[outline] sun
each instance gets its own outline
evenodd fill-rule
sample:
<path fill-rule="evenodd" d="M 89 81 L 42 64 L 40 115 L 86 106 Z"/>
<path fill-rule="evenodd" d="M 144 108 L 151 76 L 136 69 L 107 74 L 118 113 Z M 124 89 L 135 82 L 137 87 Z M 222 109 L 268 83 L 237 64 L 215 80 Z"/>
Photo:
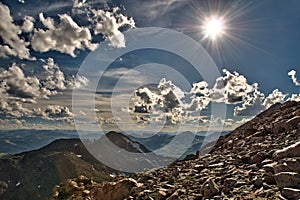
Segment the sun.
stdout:
<path fill-rule="evenodd" d="M 204 21 L 202 28 L 202 30 L 205 36 L 206 37 L 211 39 L 214 40 L 218 37 L 222 36 L 225 32 L 225 26 L 224 22 L 221 18 L 213 17 Z"/>

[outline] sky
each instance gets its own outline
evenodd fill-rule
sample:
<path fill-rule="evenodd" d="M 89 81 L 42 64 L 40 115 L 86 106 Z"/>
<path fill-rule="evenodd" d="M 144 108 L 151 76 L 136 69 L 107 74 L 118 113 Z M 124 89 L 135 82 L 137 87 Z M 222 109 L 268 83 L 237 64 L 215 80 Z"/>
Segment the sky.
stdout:
<path fill-rule="evenodd" d="M 232 130 L 275 103 L 281 103 L 291 100 L 299 101 L 300 69 L 300 4 L 298 0 L 281 1 L 277 0 L 230 1 L 152 0 L 147 1 L 137 0 L 124 1 L 118 0 L 54 0 L 33 1 L 27 0 L 1 0 L 0 5 L 0 125 L 0 129 L 74 129 L 80 127 L 86 127 L 96 130 L 100 127 L 104 130 L 112 130 L 147 131 L 157 129 L 163 129 L 167 131 L 188 130 L 197 126 L 197 131 L 212 129 Z M 132 50 L 134 42 L 146 44 L 149 35 L 149 46 L 159 46 L 163 49 L 146 48 Z M 213 19 L 221 28 L 215 36 L 206 28 Z M 177 53 L 166 51 L 167 47 L 174 45 L 184 49 L 183 53 L 186 57 L 180 57 Z M 198 73 L 193 63 L 201 59 L 204 74 Z M 214 70 L 218 72 L 207 81 L 205 75 Z M 107 59 L 116 54 L 121 54 L 112 60 Z M 162 37 L 163 41 L 153 41 Z M 104 69 L 105 63 L 110 65 Z"/>

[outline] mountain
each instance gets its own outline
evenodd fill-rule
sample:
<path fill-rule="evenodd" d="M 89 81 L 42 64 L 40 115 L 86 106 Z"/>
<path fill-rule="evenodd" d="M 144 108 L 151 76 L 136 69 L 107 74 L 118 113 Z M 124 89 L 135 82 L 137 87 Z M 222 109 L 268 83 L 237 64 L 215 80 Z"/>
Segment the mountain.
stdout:
<path fill-rule="evenodd" d="M 92 143 L 87 142 L 86 146 L 93 155 L 99 159 L 113 168 L 119 171 L 128 172 L 143 171 L 162 166 L 166 165 L 166 163 L 170 163 L 172 159 L 167 156 L 156 155 L 155 153 L 147 149 L 144 145 L 132 140 L 129 136 L 112 131 L 106 134 L 106 137 L 102 137 L 98 140 L 90 142 Z"/>
<path fill-rule="evenodd" d="M 196 154 L 196 152 L 200 150 L 202 148 L 203 144 L 205 138 L 209 135 L 216 134 L 213 132 L 199 132 L 195 134 L 191 132 L 184 132 L 179 134 L 165 133 L 161 132 L 156 134 L 151 134 L 151 135 L 147 137 L 145 136 L 141 137 L 132 135 L 129 136 L 131 140 L 136 141 L 141 144 L 142 144 L 148 149 L 151 151 L 154 151 L 163 147 L 169 144 L 176 136 L 181 135 L 182 135 L 182 137 L 186 136 L 187 134 L 191 135 L 192 138 L 193 136 L 193 140 L 190 146 L 179 158 L 179 160 L 181 160 L 187 157 L 189 157 Z M 176 152 L 172 151 L 167 151 L 169 152 L 165 152 L 165 155 L 169 157 L 173 157 L 178 158 L 178 154 Z M 179 149 L 186 148 L 184 144 L 182 144 L 179 142 L 176 147 L 176 149 Z M 225 135 L 229 133 L 228 131 L 223 131 L 220 135 Z"/>
<path fill-rule="evenodd" d="M 47 197 L 51 196 L 53 187 L 66 179 L 83 175 L 98 182 L 112 180 L 111 174 L 117 174 L 120 172 L 118 171 L 107 167 L 92 156 L 80 139 L 58 139 L 39 149 L 26 152 L 5 157 L 0 159 L 0 199 L 44 199 Z M 144 146 L 132 141 L 126 136 L 120 133 L 114 132 L 110 132 L 106 134 L 108 139 L 125 150 L 135 152 L 141 154 L 149 152 Z M 105 141 L 103 136 L 91 145 L 100 145 Z"/>
<path fill-rule="evenodd" d="M 299 200 L 300 194 L 300 102 L 287 102 L 283 104 L 276 104 L 272 106 L 267 110 L 257 115 L 254 119 L 239 127 L 227 135 L 221 136 L 218 141 L 207 144 L 198 154 L 198 156 L 193 159 L 177 161 L 168 166 L 161 168 L 141 173 L 133 174 L 125 178 L 119 177 L 112 182 L 96 183 L 84 183 L 77 179 L 71 179 L 60 184 L 59 188 L 55 190 L 52 199 L 59 199 L 63 193 L 66 199 L 102 199 L 110 200 L 129 199 L 166 199 L 170 200 L 181 199 L 281 199 L 286 199 Z M 79 183 L 82 187 L 77 186 Z"/>
<path fill-rule="evenodd" d="M 0 157 L 2 156 L 19 153 L 36 149 L 40 148 L 58 139 L 79 138 L 76 130 L 44 130 L 24 129 L 22 130 L 0 130 Z M 152 134 L 136 134 L 128 135 L 128 139 L 141 144 L 149 150 L 153 151 L 162 147 L 169 143 L 176 136 L 172 133 L 167 133 L 161 132 L 154 135 Z M 191 147 L 179 158 L 182 159 L 191 154 L 195 154 L 199 150 L 202 145 L 203 139 L 205 135 L 211 133 L 203 132 L 195 133 L 195 137 Z M 97 138 L 99 133 L 92 132 L 84 136 L 87 138 Z M 178 157 L 178 155 L 171 151 L 172 152 L 166 152 L 166 155 L 170 157 Z M 229 132 L 222 132 L 222 134 L 226 134 Z"/>
<path fill-rule="evenodd" d="M 9 154 L 14 154 L 32 150 L 40 148 L 52 142 L 57 139 L 78 138 L 78 134 L 77 134 L 76 130 L 44 130 L 24 129 L 22 130 L 0 130 L 0 154 L 6 155 Z"/>

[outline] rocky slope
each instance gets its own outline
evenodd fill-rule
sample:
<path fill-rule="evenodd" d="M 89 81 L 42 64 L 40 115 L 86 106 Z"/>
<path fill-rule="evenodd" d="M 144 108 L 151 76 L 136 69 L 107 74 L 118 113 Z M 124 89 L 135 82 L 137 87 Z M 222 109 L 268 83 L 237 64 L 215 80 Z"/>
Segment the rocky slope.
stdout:
<path fill-rule="evenodd" d="M 67 180 L 55 189 L 53 199 L 103 199 L 107 200 L 114 199 L 166 199 L 170 200 L 174 199 L 300 199 L 300 103 L 292 102 L 288 102 L 284 104 L 276 104 L 247 123 L 233 131 L 230 135 L 223 136 L 214 144 L 209 144 L 193 159 L 175 162 L 169 166 L 139 174 L 135 174 L 125 179 L 119 178 L 113 182 L 98 183 L 94 182 L 90 179 L 82 177 Z M 205 154 L 210 150 L 210 154 Z"/>

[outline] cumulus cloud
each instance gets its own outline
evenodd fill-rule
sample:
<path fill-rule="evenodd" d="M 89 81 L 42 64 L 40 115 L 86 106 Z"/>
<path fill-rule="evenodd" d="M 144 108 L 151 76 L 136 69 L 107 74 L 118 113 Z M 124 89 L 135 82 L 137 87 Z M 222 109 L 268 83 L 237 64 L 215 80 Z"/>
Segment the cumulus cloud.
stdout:
<path fill-rule="evenodd" d="M 248 95 L 247 96 L 244 102 L 243 102 L 241 106 L 236 106 L 234 109 L 234 115 L 237 116 L 252 116 L 264 110 L 265 108 L 265 106 L 263 104 L 264 98 L 265 100 L 265 95 L 261 92 L 258 89 L 258 85 L 256 82 L 254 85 L 253 83 L 254 91 Z"/>
<path fill-rule="evenodd" d="M 131 27 L 135 27 L 135 23 L 133 19 L 134 18 L 128 18 L 122 14 L 117 12 L 120 10 L 118 8 L 114 8 L 112 12 L 108 11 L 91 9 L 94 16 L 92 17 L 94 32 L 97 36 L 97 34 L 101 34 L 110 42 L 111 46 L 120 48 L 121 47 L 125 47 L 125 38 L 123 34 L 120 30 L 120 28 L 126 25 Z"/>
<path fill-rule="evenodd" d="M 35 19 L 33 17 L 29 16 L 25 16 L 24 19 L 24 20 L 23 24 L 21 28 L 23 32 L 27 33 L 32 31 L 34 29 L 34 25 Z"/>
<path fill-rule="evenodd" d="M 292 94 L 290 98 L 289 97 L 288 101 L 294 101 L 299 102 L 300 100 L 300 94 Z"/>
<path fill-rule="evenodd" d="M 44 112 L 46 115 L 47 116 L 51 118 L 60 118 L 69 117 L 73 117 L 73 113 L 71 112 L 70 112 L 69 108 L 65 106 L 55 105 L 48 105 Z"/>
<path fill-rule="evenodd" d="M 172 82 L 165 79 L 162 79 L 155 90 L 146 87 L 141 88 L 136 91 L 133 99 L 135 107 L 133 110 L 136 113 L 149 113 L 153 114 L 153 112 L 159 110 L 164 113 L 171 118 L 173 113 L 174 119 L 183 120 L 190 120 L 196 116 L 192 113 L 201 111 L 207 108 L 211 101 L 213 102 L 237 105 L 236 106 L 233 111 L 235 116 L 252 116 L 268 108 L 275 103 L 282 103 L 286 101 L 287 95 L 276 89 L 267 96 L 259 90 L 257 83 L 249 84 L 245 77 L 236 72 L 232 73 L 223 69 L 224 75 L 217 78 L 215 83 L 211 89 L 206 81 L 197 82 L 193 84 L 191 90 L 187 92 L 183 92 L 179 87 L 175 86 Z M 291 95 L 293 96 L 287 100 L 298 100 L 300 95 Z M 144 115 L 142 119 L 147 119 Z"/>
<path fill-rule="evenodd" d="M 253 91 L 253 86 L 252 86 L 247 83 L 247 79 L 242 75 L 236 72 L 232 73 L 225 69 L 223 70 L 225 76 L 220 77 L 216 79 L 216 83 L 215 84 L 210 92 L 210 97 L 213 101 L 218 102 L 224 102 L 227 104 L 235 104 L 243 102 L 245 97 L 251 92 Z"/>
<path fill-rule="evenodd" d="M 4 28 L 0 28 L 0 36 L 3 41 L 4 45 L 0 45 L 0 55 L 1 57 L 5 57 L 10 56 L 10 55 L 19 57 L 21 59 L 33 59 L 30 55 L 29 49 L 27 48 L 29 44 L 29 42 L 27 42 L 19 36 L 23 33 L 20 27 L 14 24 L 14 21 L 11 15 L 10 16 L 10 11 L 9 7 L 5 5 L 0 2 L 0 27 L 6 27 Z"/>
<path fill-rule="evenodd" d="M 163 78 L 159 83 L 155 91 L 150 89 L 146 87 L 137 89 L 134 93 L 132 98 L 134 105 L 133 113 L 149 113 L 155 118 L 153 119 L 146 116 L 140 117 L 141 120 L 144 121 L 154 120 L 154 121 L 166 119 L 167 123 L 176 124 L 181 118 L 182 113 L 183 115 L 183 110 L 184 104 L 182 100 L 184 94 L 182 90 L 171 82 Z"/>
<path fill-rule="evenodd" d="M 72 57 L 76 57 L 75 50 L 78 49 L 83 50 L 85 49 L 94 50 L 98 45 L 91 42 L 92 38 L 90 31 L 87 27 L 80 27 L 69 15 L 65 14 L 59 15 L 60 23 L 56 24 L 53 18 L 49 17 L 45 18 L 42 12 L 41 14 L 40 12 L 39 19 L 47 30 L 39 29 L 35 29 L 31 39 L 31 45 L 34 50 L 42 52 L 46 52 L 50 50 L 54 50 L 71 55 Z"/>
<path fill-rule="evenodd" d="M 288 94 L 283 94 L 282 92 L 277 89 L 276 88 L 273 92 L 266 97 L 263 104 L 266 108 L 266 109 L 270 107 L 272 105 L 276 103 L 282 103 L 284 102 L 287 95 Z"/>
<path fill-rule="evenodd" d="M 208 87 L 208 83 L 204 81 L 200 81 L 202 82 L 194 83 L 192 88 L 189 94 L 191 95 L 191 103 L 188 107 L 189 110 L 195 110 L 200 111 L 204 109 L 209 105 L 210 101 L 209 94 L 210 96 L 210 90 Z"/>
<path fill-rule="evenodd" d="M 300 86 L 300 83 L 297 79 L 296 75 L 296 71 L 295 70 L 291 70 L 288 74 L 291 78 L 293 82 L 296 86 Z"/>
<path fill-rule="evenodd" d="M 255 115 L 264 110 L 276 103 L 281 103 L 285 102 L 287 95 L 288 94 L 284 94 L 278 89 L 276 89 L 266 97 L 263 93 L 258 90 L 258 85 L 256 82 L 254 85 L 254 92 L 252 93 L 248 96 L 246 101 L 240 106 L 238 106 L 234 108 L 234 115 L 237 116 L 251 116 Z"/>
<path fill-rule="evenodd" d="M 46 99 L 65 90 L 69 90 L 75 87 L 82 87 L 90 82 L 84 77 L 71 77 L 70 79 L 66 79 L 64 74 L 54 62 L 53 58 L 48 58 L 47 60 L 43 60 L 44 63 L 43 68 L 44 71 L 35 75 L 26 75 L 23 69 L 26 66 L 19 66 L 14 64 L 7 69 L 0 68 L 0 102 L 0 113 L 5 116 L 18 117 L 26 116 L 29 117 L 40 116 L 46 118 L 57 118 L 60 116 L 63 118 L 67 118 L 72 117 L 67 107 L 62 107 L 58 105 L 51 106 L 46 109 L 39 108 L 31 109 L 32 105 L 37 104 L 37 100 Z"/>
<path fill-rule="evenodd" d="M 6 93 L 1 95 L 7 95 L 22 98 L 31 98 L 33 99 L 42 95 L 42 91 L 40 89 L 40 82 L 38 78 L 36 77 L 25 76 L 22 69 L 18 66 L 14 64 L 6 70 L 2 69 L 2 71 L 0 75 L 1 80 L 1 86 L 2 92 Z"/>

